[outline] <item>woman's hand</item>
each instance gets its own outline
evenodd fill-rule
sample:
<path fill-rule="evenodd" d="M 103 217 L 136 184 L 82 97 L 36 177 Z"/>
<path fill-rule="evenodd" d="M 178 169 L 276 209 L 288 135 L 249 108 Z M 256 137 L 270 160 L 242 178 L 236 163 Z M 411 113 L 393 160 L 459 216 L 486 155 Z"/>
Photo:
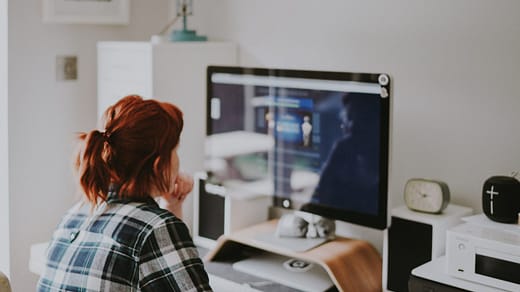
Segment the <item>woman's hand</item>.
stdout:
<path fill-rule="evenodd" d="M 192 191 L 194 182 L 193 183 L 193 178 L 189 175 L 180 172 L 177 176 L 174 186 L 173 191 L 168 194 L 164 194 L 162 197 L 166 206 L 162 206 L 179 218 L 182 219 L 182 205 L 184 201 L 191 191 Z"/>
<path fill-rule="evenodd" d="M 189 175 L 181 173 L 179 173 L 176 179 L 173 196 L 177 197 L 178 200 L 182 203 L 190 192 L 192 191 L 194 183 L 193 178 Z"/>

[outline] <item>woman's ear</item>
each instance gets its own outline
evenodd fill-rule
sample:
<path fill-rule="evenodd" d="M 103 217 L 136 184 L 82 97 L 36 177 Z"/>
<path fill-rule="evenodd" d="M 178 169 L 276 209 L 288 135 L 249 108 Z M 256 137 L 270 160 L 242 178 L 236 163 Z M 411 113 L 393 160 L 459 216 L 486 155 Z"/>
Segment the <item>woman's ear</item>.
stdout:
<path fill-rule="evenodd" d="M 156 186 L 157 190 L 161 191 L 162 192 L 169 192 L 171 187 L 172 182 L 170 180 L 170 174 L 169 165 L 168 163 L 166 168 L 164 164 L 165 160 L 165 159 L 159 156 L 155 158 L 153 165 L 153 176 L 157 179 L 158 185 Z M 169 160 L 167 160 L 168 162 L 169 164 Z"/>
<path fill-rule="evenodd" d="M 159 156 L 154 160 L 153 167 L 153 172 L 154 176 L 157 176 L 158 177 L 160 173 L 159 172 L 160 157 Z"/>

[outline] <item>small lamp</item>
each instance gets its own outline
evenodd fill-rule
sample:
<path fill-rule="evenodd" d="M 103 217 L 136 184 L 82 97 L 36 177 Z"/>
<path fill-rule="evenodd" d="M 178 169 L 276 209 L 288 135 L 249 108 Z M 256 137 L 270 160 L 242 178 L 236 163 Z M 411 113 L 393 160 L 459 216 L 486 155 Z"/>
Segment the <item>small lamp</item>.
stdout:
<path fill-rule="evenodd" d="M 170 38 L 171 41 L 207 41 L 207 36 L 198 36 L 194 30 L 187 30 L 187 16 L 193 15 L 193 0 L 176 0 L 176 6 L 177 14 L 158 34 L 151 37 L 151 43 L 160 43 L 164 41 L 164 37 L 170 30 L 177 21 L 181 16 L 183 20 L 183 26 L 182 30 L 175 30 L 171 33 Z"/>
<path fill-rule="evenodd" d="M 193 14 L 193 0 L 177 0 L 176 2 L 177 18 L 182 16 L 183 25 L 182 30 L 174 30 L 171 35 L 170 39 L 173 41 L 207 41 L 207 36 L 201 36 L 197 35 L 195 30 L 191 30 L 187 29 L 187 17 Z"/>

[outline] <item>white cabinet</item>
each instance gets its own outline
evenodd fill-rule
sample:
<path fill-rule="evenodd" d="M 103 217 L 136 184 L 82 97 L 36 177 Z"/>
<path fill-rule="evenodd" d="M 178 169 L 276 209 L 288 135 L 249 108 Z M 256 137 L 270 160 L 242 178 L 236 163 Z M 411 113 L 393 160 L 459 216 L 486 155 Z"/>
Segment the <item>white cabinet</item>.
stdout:
<path fill-rule="evenodd" d="M 153 44 L 149 42 L 99 42 L 98 49 L 98 118 L 104 110 L 122 97 L 131 94 L 137 94 L 147 98 L 152 98 L 171 102 L 177 105 L 183 110 L 185 125 L 181 139 L 179 153 L 182 169 L 188 172 L 193 173 L 203 168 L 203 143 L 206 131 L 206 69 L 208 65 L 237 65 L 237 45 L 227 42 L 202 42 L 168 43 Z"/>

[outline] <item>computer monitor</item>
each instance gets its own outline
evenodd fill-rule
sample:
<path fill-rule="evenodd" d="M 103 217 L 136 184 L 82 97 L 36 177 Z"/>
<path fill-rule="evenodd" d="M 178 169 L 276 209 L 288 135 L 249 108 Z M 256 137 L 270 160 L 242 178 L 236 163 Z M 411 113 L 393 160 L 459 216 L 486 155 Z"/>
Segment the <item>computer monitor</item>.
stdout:
<path fill-rule="evenodd" d="M 248 194 L 253 193 L 273 196 L 274 206 L 305 211 L 333 219 L 379 229 L 387 228 L 387 212 L 390 100 L 390 80 L 388 75 L 382 74 L 234 67 L 209 66 L 207 72 L 207 127 L 205 168 L 208 172 L 225 186 Z"/>

